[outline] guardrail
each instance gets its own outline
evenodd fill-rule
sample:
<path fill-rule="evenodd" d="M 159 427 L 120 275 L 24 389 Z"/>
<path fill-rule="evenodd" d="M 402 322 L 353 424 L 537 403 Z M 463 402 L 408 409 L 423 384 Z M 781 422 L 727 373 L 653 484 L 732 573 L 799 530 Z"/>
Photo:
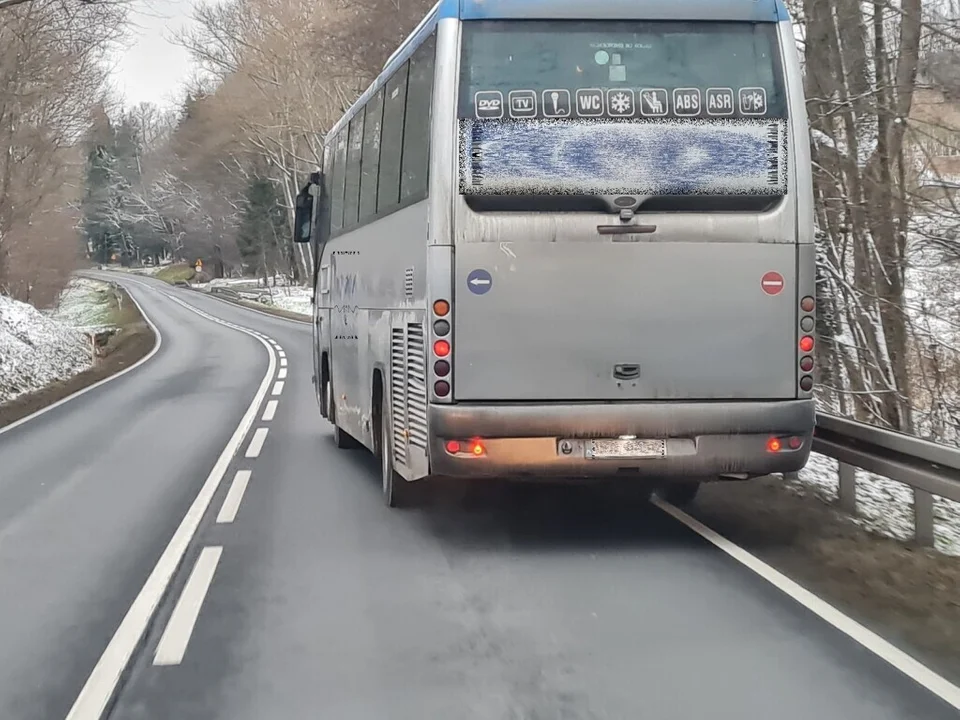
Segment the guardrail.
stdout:
<path fill-rule="evenodd" d="M 839 460 L 839 505 L 846 512 L 856 515 L 856 468 L 860 468 L 910 486 L 914 496 L 914 534 L 918 543 L 928 547 L 934 545 L 934 516 L 933 495 L 960 502 L 960 449 L 941 445 L 908 435 L 830 415 L 818 414 L 813 444 L 813 451 Z"/>

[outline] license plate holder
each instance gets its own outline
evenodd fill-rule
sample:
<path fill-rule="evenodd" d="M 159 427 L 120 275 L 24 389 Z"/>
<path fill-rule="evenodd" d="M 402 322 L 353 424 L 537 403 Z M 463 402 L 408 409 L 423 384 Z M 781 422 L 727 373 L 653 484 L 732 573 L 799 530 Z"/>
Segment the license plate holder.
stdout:
<path fill-rule="evenodd" d="M 622 438 L 618 439 L 600 439 L 585 441 L 585 456 L 589 459 L 637 459 L 661 457 L 665 456 L 665 441 L 661 439 L 651 439 Z"/>

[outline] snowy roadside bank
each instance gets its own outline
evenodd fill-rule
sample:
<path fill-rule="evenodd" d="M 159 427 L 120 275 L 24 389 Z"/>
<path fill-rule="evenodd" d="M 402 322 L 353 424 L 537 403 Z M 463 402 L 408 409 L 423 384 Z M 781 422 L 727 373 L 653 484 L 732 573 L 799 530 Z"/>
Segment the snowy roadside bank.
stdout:
<path fill-rule="evenodd" d="M 10 423 L 118 371 L 148 353 L 155 341 L 152 331 L 125 293 L 109 283 L 75 277 L 61 295 L 56 308 L 45 312 L 7 297 L 0 297 L 0 427 Z M 94 363 L 91 334 L 110 332 Z"/>

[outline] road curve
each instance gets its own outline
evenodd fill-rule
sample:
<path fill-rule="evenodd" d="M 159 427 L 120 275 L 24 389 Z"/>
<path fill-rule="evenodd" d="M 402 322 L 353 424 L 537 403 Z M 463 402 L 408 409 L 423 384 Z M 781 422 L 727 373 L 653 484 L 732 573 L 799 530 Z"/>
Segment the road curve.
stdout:
<path fill-rule="evenodd" d="M 262 382 L 269 357 L 257 340 L 192 313 L 180 303 L 266 335 L 278 359 L 276 375 L 241 451 L 233 458 L 118 689 L 110 720 L 414 719 L 496 720 L 753 718 L 865 720 L 954 719 L 957 711 L 662 512 L 650 506 L 637 508 L 604 493 L 567 489 L 514 496 L 495 486 L 438 488 L 430 505 L 401 513 L 383 507 L 376 462 L 363 451 L 337 451 L 316 409 L 311 382 L 309 327 L 140 279 L 124 281 L 164 333 L 164 345 L 154 359 L 134 372 L 0 438 L 0 604 L 0 718 L 63 718 Z"/>
<path fill-rule="evenodd" d="M 157 353 L 142 366 L 0 435 L 0 718 L 15 720 L 48 720 L 65 717 L 79 690 L 185 512 L 244 411 L 267 367 L 267 353 L 257 340 L 208 320 L 173 302 L 164 293 L 169 289 L 126 280 L 124 284 L 158 328 L 163 340 Z"/>

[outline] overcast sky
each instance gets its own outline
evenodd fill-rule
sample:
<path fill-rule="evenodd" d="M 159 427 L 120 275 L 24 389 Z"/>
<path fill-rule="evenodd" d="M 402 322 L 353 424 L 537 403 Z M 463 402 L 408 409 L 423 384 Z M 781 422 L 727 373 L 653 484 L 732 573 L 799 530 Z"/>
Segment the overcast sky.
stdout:
<path fill-rule="evenodd" d="M 114 68 L 114 81 L 118 90 L 123 96 L 128 107 L 145 101 L 166 106 L 176 104 L 179 100 L 181 84 L 190 77 L 192 68 L 190 57 L 184 49 L 170 42 L 173 31 L 189 24 L 194 0 L 133 0 L 130 17 L 132 25 L 127 42 L 118 52 Z"/>

